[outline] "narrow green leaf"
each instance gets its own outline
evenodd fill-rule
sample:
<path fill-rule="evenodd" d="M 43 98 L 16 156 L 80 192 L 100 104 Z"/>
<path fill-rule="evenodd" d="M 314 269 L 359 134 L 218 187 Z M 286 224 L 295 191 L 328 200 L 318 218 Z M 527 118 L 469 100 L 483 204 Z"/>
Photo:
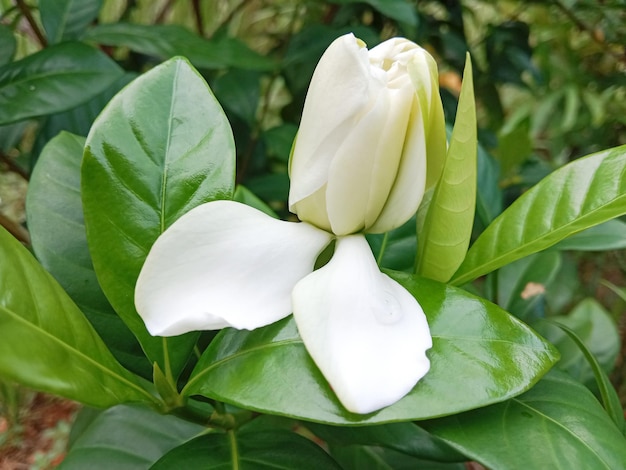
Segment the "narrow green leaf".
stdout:
<path fill-rule="evenodd" d="M 87 245 L 80 194 L 80 166 L 82 161 L 85 138 L 63 132 L 51 140 L 42 151 L 29 183 L 26 204 L 27 219 L 33 249 L 40 263 L 50 272 L 83 312 L 118 360 L 128 368 L 150 378 L 151 368 L 135 338 L 112 308 L 98 284 Z"/>
<path fill-rule="evenodd" d="M 625 426 L 624 411 L 621 406 L 619 397 L 610 380 L 598 361 L 575 331 L 558 322 L 553 323 L 568 335 L 575 343 L 582 353 L 590 366 L 592 370 L 601 395 L 603 405 L 607 413 L 621 432 L 624 433 L 626 429 Z"/>
<path fill-rule="evenodd" d="M 626 460 L 626 441 L 592 394 L 584 386 L 560 372 L 554 370 L 528 392 L 507 402 L 449 417 L 422 423 L 428 431 L 438 436 L 464 454 L 489 468 L 514 470 L 541 469 L 567 470 L 576 469 L 612 470 L 624 468 Z"/>
<path fill-rule="evenodd" d="M 342 469 L 334 461 L 322 448 L 305 438 L 295 433 L 283 431 L 266 431 L 259 433 L 237 433 L 230 431 L 226 433 L 204 435 L 196 438 L 172 450 L 151 467 L 151 470 L 167 470 L 175 468 L 200 469 L 213 469 L 222 468 L 235 469 L 246 468 L 262 470 L 290 470 L 297 469 L 301 470 Z"/>
<path fill-rule="evenodd" d="M 533 385 L 558 359 L 557 351 L 525 325 L 493 304 L 460 290 L 434 281 L 396 272 L 389 273 L 418 299 L 428 318 L 434 345 L 428 354 L 431 361 L 431 369 L 409 394 L 394 405 L 368 415 L 351 414 L 344 409 L 309 356 L 299 336 L 293 319 L 289 318 L 253 331 L 224 330 L 216 337 L 200 359 L 182 393 L 187 396 L 197 394 L 217 399 L 248 409 L 332 424 L 372 424 L 421 419 L 451 414 L 501 401 L 523 392 Z"/>
<path fill-rule="evenodd" d="M 443 282 L 447 282 L 460 265 L 467 251 L 473 225 L 476 202 L 477 166 L 477 135 L 475 102 L 474 98 L 471 60 L 468 53 L 455 124 L 441 177 L 435 189 L 424 224 L 418 235 L 417 274 Z"/>
<path fill-rule="evenodd" d="M 48 43 L 53 44 L 69 40 L 79 39 L 82 33 L 91 22 L 96 19 L 102 6 L 103 0 L 39 0 L 39 9 L 42 22 L 47 35 Z"/>
<path fill-rule="evenodd" d="M 10 62 L 15 54 L 16 46 L 16 42 L 14 34 L 12 28 L 4 24 L 0 24 L 0 66 L 4 65 Z"/>
<path fill-rule="evenodd" d="M 4 229 L 0 228 L 0 328 L 0 376 L 35 389 L 72 399 L 90 405 L 104 407 L 130 401 L 155 402 L 154 398 L 140 386 L 136 378 L 117 362 L 77 307 L 51 276 L 41 267 L 27 250 Z"/>
<path fill-rule="evenodd" d="M 123 74 L 123 70 L 105 54 L 98 50 L 81 43 L 68 42 L 49 47 L 18 61 L 10 63 L 0 68 L 0 125 L 31 118 L 65 111 L 89 100 L 104 90 Z"/>
<path fill-rule="evenodd" d="M 140 53 L 157 57 L 163 59 L 168 59 L 177 55 L 185 55 L 197 68 L 220 69 L 227 67 L 234 67 L 250 70 L 271 70 L 276 66 L 272 60 L 257 53 L 235 38 L 225 37 L 218 40 L 207 40 L 183 27 L 175 25 L 144 25 L 119 22 L 99 25 L 88 30 L 82 39 L 111 46 L 123 46 Z"/>
<path fill-rule="evenodd" d="M 169 451 L 206 430 L 203 426 L 191 423 L 170 415 L 163 415 L 143 406 L 131 405 L 121 405 L 109 409 L 99 414 L 75 441 L 71 446 L 61 465 L 57 469 L 62 470 L 133 470 L 148 469 L 161 457 Z"/>
<path fill-rule="evenodd" d="M 159 235 L 180 216 L 202 203 L 217 199 L 231 199 L 234 188 L 234 144 L 232 134 L 223 112 L 204 80 L 184 59 L 175 58 L 157 67 L 135 80 L 112 100 L 95 122 L 87 139 L 82 170 L 82 192 L 87 237 L 98 281 L 114 308 L 138 338 L 151 362 L 158 362 L 165 374 L 172 368 L 173 377 L 181 371 L 197 338 L 195 333 L 166 339 L 150 336 L 134 307 L 134 291 L 136 280 L 150 248 Z"/>
<path fill-rule="evenodd" d="M 520 197 L 489 225 L 472 246 L 462 264 L 451 280 L 456 285 L 461 285 L 523 257 L 550 247 L 568 236 L 626 213 L 626 145 L 587 156 L 577 160 L 553 172 Z"/>

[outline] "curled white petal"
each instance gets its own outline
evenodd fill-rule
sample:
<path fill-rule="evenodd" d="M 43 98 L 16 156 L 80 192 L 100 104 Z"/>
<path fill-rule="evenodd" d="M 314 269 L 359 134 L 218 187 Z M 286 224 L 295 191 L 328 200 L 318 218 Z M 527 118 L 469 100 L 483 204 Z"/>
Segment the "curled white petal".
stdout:
<path fill-rule="evenodd" d="M 356 413 L 369 413 L 394 403 L 407 394 L 429 369 L 430 363 L 425 352 L 433 345 L 424 312 L 412 295 L 396 282 L 379 271 L 368 244 L 362 234 L 338 238 L 334 256 L 328 264 L 299 281 L 293 291 L 294 316 L 301 336 L 308 351 L 346 409 Z"/>
<path fill-rule="evenodd" d="M 230 201 L 214 201 L 195 208 L 179 219 L 159 237 L 149 253 L 136 284 L 135 305 L 149 332 L 154 335 L 171 336 L 195 330 L 219 329 L 228 326 L 243 329 L 253 329 L 276 321 L 292 313 L 291 292 L 295 284 L 313 270 L 316 258 L 331 239 L 331 235 L 308 224 L 280 221 L 246 205 Z"/>

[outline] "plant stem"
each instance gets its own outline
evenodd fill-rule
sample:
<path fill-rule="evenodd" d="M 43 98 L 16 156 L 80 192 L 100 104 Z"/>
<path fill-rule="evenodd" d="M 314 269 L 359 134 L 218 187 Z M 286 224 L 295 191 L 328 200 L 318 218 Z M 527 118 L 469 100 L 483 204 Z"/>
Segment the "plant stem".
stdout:
<path fill-rule="evenodd" d="M 29 246 L 31 242 L 30 237 L 28 231 L 19 224 L 10 219 L 1 213 L 0 214 L 0 226 L 4 227 L 7 231 L 13 235 L 16 239 L 25 245 Z"/>
<path fill-rule="evenodd" d="M 388 242 L 388 232 L 385 232 L 379 252 L 377 258 L 377 265 L 380 267 Z"/>
<path fill-rule="evenodd" d="M 47 41 L 41 30 L 37 24 L 32 14 L 30 9 L 23 0 L 16 0 L 16 5 L 24 16 L 29 24 L 33 32 L 42 46 L 43 47 L 47 47 Z"/>

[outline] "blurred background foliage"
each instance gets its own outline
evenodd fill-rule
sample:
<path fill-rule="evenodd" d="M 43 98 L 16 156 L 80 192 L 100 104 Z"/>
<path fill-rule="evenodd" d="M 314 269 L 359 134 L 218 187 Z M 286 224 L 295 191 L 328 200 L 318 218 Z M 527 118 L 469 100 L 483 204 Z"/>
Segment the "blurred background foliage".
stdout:
<path fill-rule="evenodd" d="M 237 147 L 238 181 L 287 218 L 288 160 L 311 74 L 324 49 L 339 35 L 352 31 L 371 47 L 392 36 L 404 36 L 429 49 L 440 65 L 440 85 L 447 121 L 453 123 L 466 50 L 472 54 L 479 117 L 479 189 L 476 228 L 477 234 L 512 201 L 551 171 L 581 156 L 626 143 L 626 0 L 539 0 L 535 1 L 425 0 L 309 0 L 0 0 L 0 222 L 27 244 L 22 197 L 30 173 L 43 146 L 62 129 L 84 136 L 106 102 L 134 77 L 175 54 L 187 56 L 209 82 L 233 126 Z M 618 220 L 501 270 L 473 288 L 531 323 L 550 315 L 579 333 L 626 396 L 622 341 L 625 328 L 626 223 Z M 72 53 L 63 57 L 67 64 L 55 56 L 61 46 L 80 42 L 97 48 L 115 61 L 115 73 L 97 74 L 90 88 L 74 92 L 74 102 L 55 98 L 76 84 L 62 80 L 49 90 L 38 89 L 32 81 L 34 111 L 24 112 L 30 101 L 17 102 L 15 85 L 22 77 L 26 84 L 36 74 L 72 66 Z M 410 268 L 414 264 L 403 255 L 414 248 L 414 221 L 392 233 L 382 264 L 398 269 Z M 545 326 L 541 331 L 564 351 L 563 367 L 589 384 L 592 380 L 578 349 L 562 334 Z M 58 21 L 54 9 L 66 9 L 65 21 Z M 375 250 L 381 240 L 370 239 Z"/>

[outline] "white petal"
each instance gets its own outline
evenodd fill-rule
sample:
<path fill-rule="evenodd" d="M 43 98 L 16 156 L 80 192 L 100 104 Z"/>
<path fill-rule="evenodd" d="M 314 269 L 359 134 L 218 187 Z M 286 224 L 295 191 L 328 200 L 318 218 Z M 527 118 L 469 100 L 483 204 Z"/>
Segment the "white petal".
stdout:
<path fill-rule="evenodd" d="M 370 101 L 370 68 L 366 48 L 350 33 L 337 39 L 330 45 L 321 58 L 314 72 L 303 109 L 302 118 L 290 165 L 291 184 L 289 198 L 290 211 L 297 202 L 313 193 L 326 183 L 329 165 L 336 149 L 352 125 L 353 120 Z"/>
<path fill-rule="evenodd" d="M 357 413 L 369 413 L 394 403 L 407 394 L 431 366 L 425 352 L 433 345 L 426 319 L 421 308 L 412 295 L 396 282 L 380 272 L 365 238 L 361 235 L 338 238 L 334 256 L 328 264 L 299 281 L 293 291 L 294 316 L 301 336 L 308 351 L 347 410 Z"/>
<path fill-rule="evenodd" d="M 332 239 L 331 235 L 308 224 L 280 221 L 246 205 L 230 201 L 214 201 L 195 208 L 179 219 L 159 237 L 149 253 L 136 284 L 135 303 L 138 312 L 152 335 L 172 336 L 195 330 L 219 329 L 228 326 L 243 329 L 252 329 L 277 321 L 291 313 L 291 291 L 297 282 L 312 271 L 317 256 Z"/>

